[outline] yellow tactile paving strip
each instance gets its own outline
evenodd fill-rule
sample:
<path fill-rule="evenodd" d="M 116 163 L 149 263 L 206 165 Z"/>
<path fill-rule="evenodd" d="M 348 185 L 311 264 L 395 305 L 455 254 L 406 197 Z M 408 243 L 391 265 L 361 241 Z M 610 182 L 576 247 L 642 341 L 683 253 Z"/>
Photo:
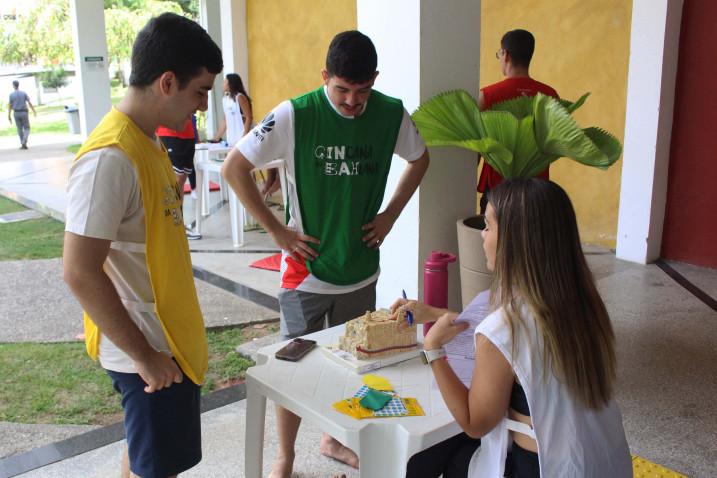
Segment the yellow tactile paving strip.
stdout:
<path fill-rule="evenodd" d="M 633 466 L 633 472 L 634 478 L 689 478 L 685 475 L 678 473 L 640 457 L 634 455 L 632 456 Z"/>

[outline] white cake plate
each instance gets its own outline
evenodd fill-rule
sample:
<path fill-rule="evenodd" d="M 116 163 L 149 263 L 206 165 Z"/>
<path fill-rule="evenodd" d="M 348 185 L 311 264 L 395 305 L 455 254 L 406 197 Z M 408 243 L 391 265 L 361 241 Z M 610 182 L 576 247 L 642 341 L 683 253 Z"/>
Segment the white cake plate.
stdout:
<path fill-rule="evenodd" d="M 319 346 L 323 353 L 332 360 L 341 365 L 348 368 L 358 374 L 361 374 L 376 370 L 384 367 L 415 358 L 419 355 L 419 346 L 414 349 L 394 355 L 370 360 L 361 360 L 356 358 L 351 354 L 336 347 L 328 346 Z"/>

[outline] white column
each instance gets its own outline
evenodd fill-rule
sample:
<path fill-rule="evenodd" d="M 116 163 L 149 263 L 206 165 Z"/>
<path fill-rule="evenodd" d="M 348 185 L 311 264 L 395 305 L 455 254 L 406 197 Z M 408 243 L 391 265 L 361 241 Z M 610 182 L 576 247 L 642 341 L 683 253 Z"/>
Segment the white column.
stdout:
<path fill-rule="evenodd" d="M 235 73 L 239 74 L 247 91 L 251 94 L 248 82 L 249 78 L 248 65 L 248 40 L 246 18 L 246 0 L 220 0 L 221 16 L 221 35 L 223 48 L 222 49 L 224 64 L 224 74 L 231 73 Z"/>
<path fill-rule="evenodd" d="M 70 0 L 70 11 L 72 27 L 75 68 L 81 87 L 79 93 L 79 105 L 81 133 L 84 140 L 102 118 L 112 108 L 111 101 L 103 2 L 99 2 L 95 0 Z"/>
<path fill-rule="evenodd" d="M 680 27 L 683 0 L 633 0 L 625 135 L 618 222 L 617 245 L 616 253 L 618 258 L 640 263 L 646 263 L 656 260 L 660 254 L 665 209 L 676 75 L 677 70 Z"/>
<path fill-rule="evenodd" d="M 384 93 L 401 99 L 411 114 L 421 102 L 444 90 L 461 88 L 476 95 L 478 88 L 480 37 L 480 0 L 447 0 L 439 2 L 428 0 L 396 0 L 389 2 L 378 0 L 357 0 L 358 29 L 372 38 L 377 49 L 379 74 L 375 88 Z M 409 203 L 381 248 L 381 273 L 377 293 L 377 306 L 388 306 L 405 289 L 410 297 L 422 296 L 423 264 L 431 249 L 457 254 L 456 220 L 475 214 L 476 196 L 476 154 L 455 148 L 430 149 L 431 165 L 418 191 Z M 457 311 L 461 308 L 458 264 L 449 265 L 449 306 Z M 395 155 L 387 185 L 384 208 L 394 190 L 406 163 Z"/>
<path fill-rule="evenodd" d="M 221 4 L 215 0 L 200 0 L 200 23 L 217 45 L 223 50 L 222 39 L 222 30 L 221 23 L 222 13 Z M 223 73 L 219 73 L 216 77 L 213 88 L 209 95 L 206 125 L 206 131 L 207 137 L 212 137 L 216 131 L 223 114 L 222 107 L 222 95 Z M 225 62 L 224 72 L 227 71 Z"/>

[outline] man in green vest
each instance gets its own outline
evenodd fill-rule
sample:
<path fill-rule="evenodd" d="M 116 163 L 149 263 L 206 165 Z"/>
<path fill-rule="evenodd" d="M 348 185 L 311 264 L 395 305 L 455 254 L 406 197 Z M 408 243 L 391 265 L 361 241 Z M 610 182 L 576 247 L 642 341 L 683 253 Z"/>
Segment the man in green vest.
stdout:
<path fill-rule="evenodd" d="M 403 209 L 417 188 L 429 165 L 428 152 L 401 101 L 371 89 L 378 74 L 376 49 L 370 39 L 359 31 L 347 31 L 336 35 L 330 44 L 322 76 L 324 84 L 315 90 L 280 104 L 238 143 L 225 162 L 222 173 L 252 216 L 265 228 L 282 251 L 280 304 L 282 337 L 288 339 L 321 330 L 325 324 L 335 326 L 375 309 L 376 283 L 379 273 L 379 249 Z M 288 225 L 283 225 L 265 205 L 251 177 L 252 170 L 278 158 L 285 159 L 288 182 Z M 277 406 L 279 451 L 270 476 L 274 478 L 289 478 L 293 466 L 295 440 L 301 418 Z M 403 173 L 387 206 L 379 214 L 394 153 L 407 161 Z M 327 435 L 323 435 L 320 452 L 357 467 L 356 454 Z"/>
<path fill-rule="evenodd" d="M 133 47 L 130 85 L 124 99 L 105 116 L 83 144 L 70 170 L 63 258 L 65 280 L 85 311 L 86 349 L 92 358 L 98 359 L 122 397 L 128 452 L 122 464 L 122 477 L 167 478 L 191 468 L 201 460 L 200 389 L 207 366 L 207 348 L 204 324 L 196 293 L 182 215 L 181 195 L 167 152 L 154 132 L 160 124 L 180 130 L 196 110 L 207 110 L 207 95 L 223 65 L 220 49 L 200 25 L 180 15 L 166 13 L 152 19 L 138 34 Z"/>

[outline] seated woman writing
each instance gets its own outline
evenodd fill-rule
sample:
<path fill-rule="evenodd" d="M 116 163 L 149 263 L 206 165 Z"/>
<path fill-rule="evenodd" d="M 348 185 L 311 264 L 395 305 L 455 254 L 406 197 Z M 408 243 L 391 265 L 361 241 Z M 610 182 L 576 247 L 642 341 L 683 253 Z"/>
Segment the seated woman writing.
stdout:
<path fill-rule="evenodd" d="M 491 290 L 491 304 L 494 310 L 475 329 L 475 362 L 470 389 L 461 383 L 446 360 L 433 360 L 430 365 L 445 402 L 458 423 L 468 436 L 481 439 L 481 444 L 470 461 L 468 477 L 632 477 L 632 464 L 620 413 L 613 399 L 617 368 L 613 332 L 608 314 L 583 256 L 574 210 L 566 193 L 555 183 L 534 178 L 507 180 L 490 192 L 483 238 L 488 267 L 494 274 Z M 392 307 L 413 310 L 415 321 L 420 323 L 436 321 L 423 342 L 425 351 L 437 351 L 468 326 L 465 322 L 454 322 L 458 314 L 401 298 Z"/>

